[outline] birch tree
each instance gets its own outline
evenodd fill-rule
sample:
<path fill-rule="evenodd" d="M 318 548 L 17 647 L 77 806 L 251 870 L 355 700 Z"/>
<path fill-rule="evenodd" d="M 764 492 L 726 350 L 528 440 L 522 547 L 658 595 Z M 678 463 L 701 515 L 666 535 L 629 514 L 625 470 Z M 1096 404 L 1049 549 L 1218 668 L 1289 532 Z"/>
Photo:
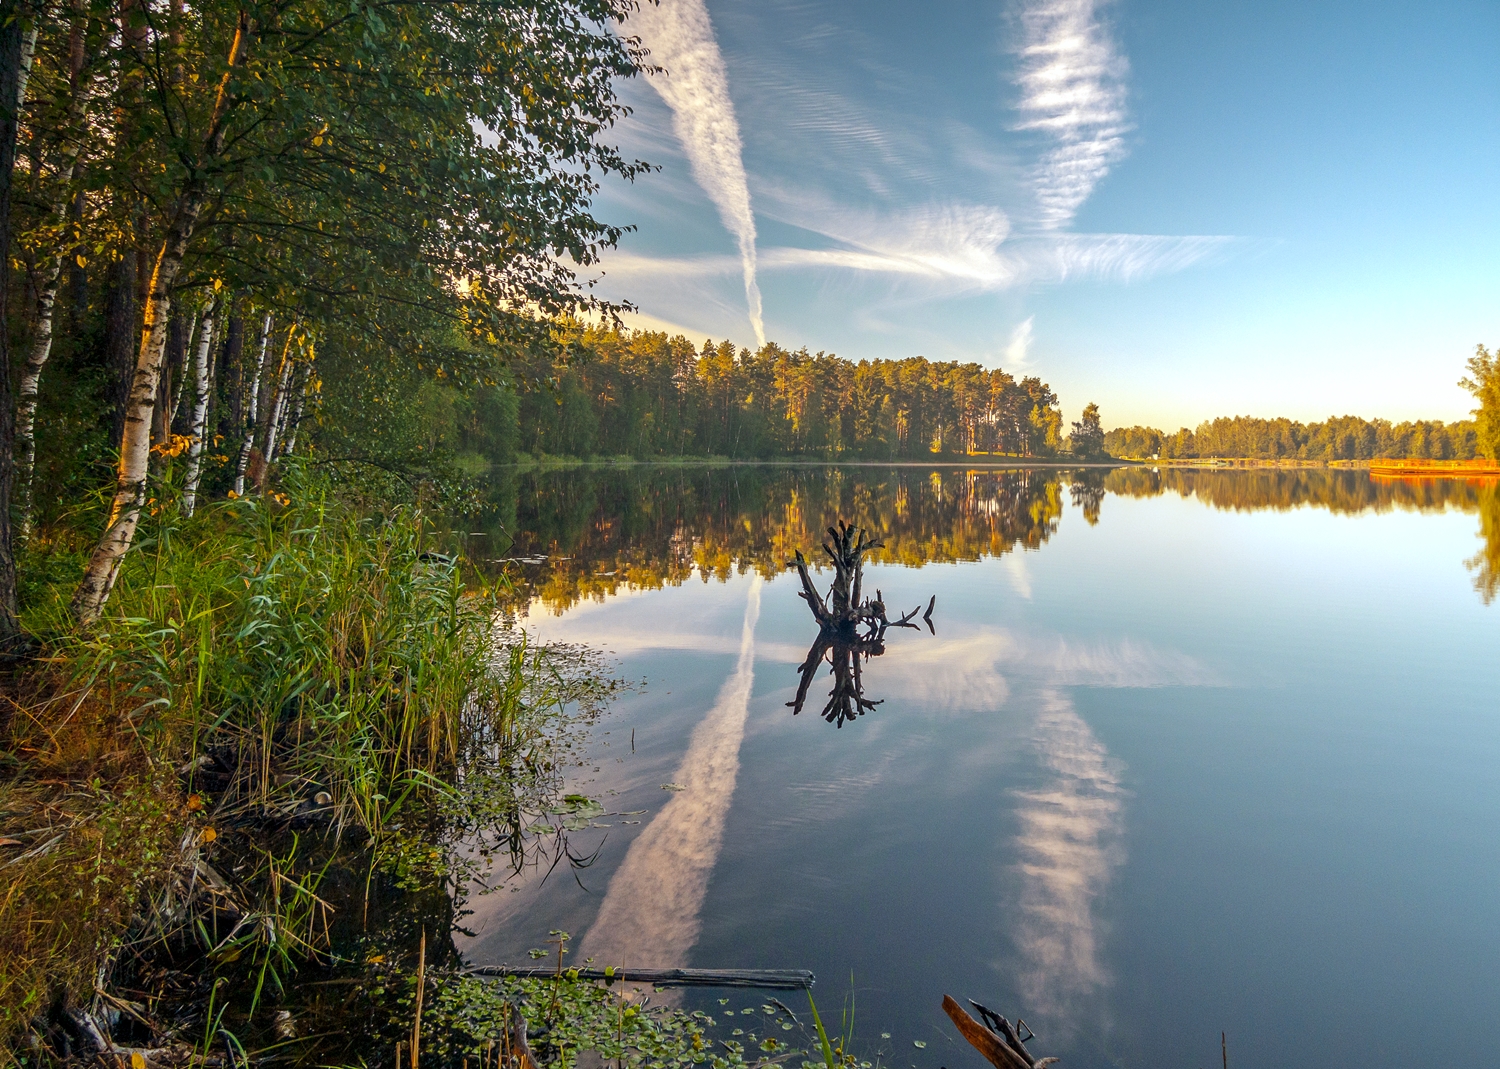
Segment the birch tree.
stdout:
<path fill-rule="evenodd" d="M 15 562 L 10 514 L 14 472 L 13 453 L 15 434 L 14 412 L 11 394 L 11 361 L 9 331 L 9 311 L 12 189 L 22 97 L 30 61 L 29 51 L 35 40 L 33 26 L 40 13 L 30 5 L 12 0 L 0 0 L 0 649 L 9 654 L 22 637 L 17 611 Z"/>
<path fill-rule="evenodd" d="M 247 399 L 244 412 L 244 429 L 236 459 L 233 494 L 241 497 L 245 491 L 245 478 L 259 425 L 258 416 L 260 407 L 259 400 L 273 322 L 272 313 L 266 312 L 263 319 L 256 351 L 254 369 L 245 392 Z"/>
<path fill-rule="evenodd" d="M 146 496 L 152 414 L 155 408 L 163 350 L 174 288 L 208 193 L 208 168 L 223 151 L 227 119 L 231 109 L 231 79 L 250 48 L 251 28 L 248 12 L 241 9 L 202 142 L 200 157 L 177 193 L 168 229 L 155 258 L 145 309 L 142 337 L 126 406 L 117 475 L 117 485 L 105 530 L 90 558 L 72 602 L 73 616 L 83 626 L 96 619 L 116 580 L 121 562 L 132 543 Z"/>
<path fill-rule="evenodd" d="M 36 294 L 34 324 L 18 389 L 16 420 L 16 442 L 19 452 L 20 534 L 23 541 L 30 537 L 33 511 L 33 480 L 35 468 L 35 422 L 42 371 L 50 358 L 54 331 L 53 321 L 64 261 L 71 243 L 64 240 L 77 194 L 73 182 L 86 136 L 85 113 L 90 84 L 85 75 L 86 46 L 90 19 L 83 0 L 73 0 L 65 58 L 67 80 L 53 79 L 58 88 L 50 114 L 31 115 L 32 125 L 44 125 L 54 134 L 35 155 L 52 173 L 33 173 L 33 185 L 48 184 L 48 189 L 38 191 L 38 198 L 50 206 L 43 226 L 30 242 L 38 253 L 27 258 L 34 264 L 33 281 Z M 29 76 L 40 18 L 33 24 L 29 49 L 23 49 L 23 72 Z M 18 89 L 18 102 L 24 106 L 28 77 Z M 52 122 L 59 109 L 63 114 Z"/>
<path fill-rule="evenodd" d="M 635 176 L 645 167 L 602 143 L 601 135 L 622 113 L 613 82 L 640 70 L 641 53 L 611 28 L 630 11 L 629 0 L 526 0 L 502 4 L 296 1 L 235 7 L 209 0 L 191 8 L 149 12 L 153 47 L 168 58 L 139 65 L 151 87 L 139 129 L 157 142 L 148 166 L 119 170 L 141 183 L 142 201 L 157 206 L 150 228 L 158 238 L 124 423 L 114 497 L 107 524 L 73 600 L 74 617 L 85 626 L 99 615 L 135 535 L 148 479 L 149 431 L 168 320 L 175 295 L 215 276 L 283 311 L 300 310 L 305 326 L 393 360 L 410 359 L 433 375 L 459 368 L 473 349 L 440 341 L 458 329 L 492 346 L 547 329 L 535 317 L 615 308 L 584 293 L 570 264 L 587 266 L 623 232 L 592 217 L 589 204 L 603 175 Z M 266 443 L 272 460 L 290 402 L 291 377 L 278 375 Z M 423 338 L 395 320 L 442 324 Z M 118 52 L 125 67 L 135 62 L 127 41 Z M 370 323 L 393 324 L 387 337 L 376 337 Z M 407 345 L 387 344 L 405 332 Z"/>
<path fill-rule="evenodd" d="M 215 333 L 214 326 L 215 299 L 211 296 L 202 312 L 202 325 L 194 351 L 191 380 L 193 391 L 193 401 L 190 418 L 189 433 L 191 440 L 188 449 L 182 504 L 183 515 L 190 518 L 194 514 L 203 466 L 203 456 L 206 443 L 207 418 L 213 383 L 212 375 L 214 366 L 210 359 L 210 352 Z"/>

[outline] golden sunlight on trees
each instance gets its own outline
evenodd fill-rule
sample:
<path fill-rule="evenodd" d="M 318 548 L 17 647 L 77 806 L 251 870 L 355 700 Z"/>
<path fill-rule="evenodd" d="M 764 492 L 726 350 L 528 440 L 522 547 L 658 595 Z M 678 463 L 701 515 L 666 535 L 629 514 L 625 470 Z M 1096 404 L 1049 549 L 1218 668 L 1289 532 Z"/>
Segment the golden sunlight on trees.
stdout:
<path fill-rule="evenodd" d="M 1474 395 L 1480 406 L 1474 410 L 1479 452 L 1491 459 L 1500 459 L 1500 350 L 1493 354 L 1483 345 L 1479 345 L 1467 365 L 1469 375 L 1458 383 Z"/>

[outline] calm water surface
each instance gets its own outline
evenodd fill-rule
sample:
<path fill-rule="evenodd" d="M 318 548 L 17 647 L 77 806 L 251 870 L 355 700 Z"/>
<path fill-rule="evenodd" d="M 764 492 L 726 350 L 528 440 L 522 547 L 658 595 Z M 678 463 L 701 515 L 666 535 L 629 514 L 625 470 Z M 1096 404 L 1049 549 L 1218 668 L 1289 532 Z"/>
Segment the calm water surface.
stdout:
<path fill-rule="evenodd" d="M 571 838 L 575 855 L 600 850 L 591 868 L 526 876 L 474 903 L 470 960 L 519 962 L 559 927 L 575 934 L 578 957 L 632 966 L 812 968 L 824 1017 L 854 993 L 857 1047 L 886 1066 L 982 1066 L 940 1012 L 942 994 L 974 998 L 1033 1025 L 1038 1052 L 1062 1055 L 1065 1067 L 1218 1065 L 1223 1030 L 1233 1065 L 1494 1066 L 1500 1039 L 1500 605 L 1488 605 L 1500 564 L 1500 494 L 1487 485 L 1375 483 L 1361 473 L 967 471 L 859 468 L 579 469 L 518 478 L 505 489 L 514 556 L 535 554 L 525 626 L 544 638 L 607 648 L 637 687 L 599 727 L 575 787 L 606 800 L 612 814 Z M 872 527 L 888 543 L 864 580 L 901 609 L 936 600 L 935 633 L 896 630 L 862 672 L 876 710 L 838 729 L 817 716 L 829 685 L 821 674 L 801 715 L 788 709 L 815 626 L 782 562 L 840 515 Z"/>

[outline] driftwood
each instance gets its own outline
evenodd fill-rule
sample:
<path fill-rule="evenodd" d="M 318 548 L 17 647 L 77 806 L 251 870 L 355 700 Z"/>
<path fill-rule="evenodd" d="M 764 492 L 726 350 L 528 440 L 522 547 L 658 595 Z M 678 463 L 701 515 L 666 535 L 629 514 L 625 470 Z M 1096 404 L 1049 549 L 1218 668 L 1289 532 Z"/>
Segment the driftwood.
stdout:
<path fill-rule="evenodd" d="M 832 541 L 822 544 L 836 574 L 827 596 L 819 595 L 808 570 L 808 563 L 799 549 L 787 567 L 797 569 L 803 590 L 799 591 L 819 625 L 819 633 L 799 670 L 801 681 L 794 701 L 787 703 L 795 715 L 801 711 L 818 668 L 826 660 L 830 663 L 834 686 L 820 716 L 839 727 L 881 704 L 864 696 L 861 664 L 885 652 L 884 639 L 888 628 L 920 629 L 913 621 L 922 611 L 921 605 L 891 621 L 888 617 L 882 590 L 877 589 L 875 599 L 862 599 L 863 555 L 884 545 L 857 527 L 841 521 L 837 528 L 827 528 Z M 936 602 L 933 595 L 922 618 L 935 635 L 931 617 Z"/>
<path fill-rule="evenodd" d="M 912 621 L 921 611 L 921 606 L 891 622 L 888 618 L 882 593 L 877 589 L 875 598 L 861 600 L 863 558 L 866 553 L 884 545 L 878 539 L 867 539 L 865 530 L 841 521 L 837 528 L 828 528 L 832 543 L 824 542 L 822 547 L 834 566 L 835 579 L 826 598 L 818 594 L 808 571 L 808 563 L 799 549 L 787 567 L 796 568 L 802 585 L 801 597 L 807 602 L 821 629 L 853 639 L 857 637 L 872 639 L 882 637 L 888 627 L 918 628 Z M 867 628 L 863 636 L 858 634 L 861 627 Z"/>
<path fill-rule="evenodd" d="M 781 990 L 810 990 L 815 982 L 814 974 L 806 970 L 732 970 L 688 969 L 570 968 L 563 970 L 563 976 L 585 980 L 604 980 L 608 982 L 648 983 L 660 986 L 694 986 L 751 988 Z M 545 978 L 559 975 L 554 967 L 497 965 L 493 966 L 474 966 L 465 970 L 467 976 Z"/>
<path fill-rule="evenodd" d="M 973 1046 L 997 1069 L 1037 1069 L 1059 1061 L 1057 1057 L 1034 1058 L 1024 1045 L 1033 1035 L 1022 1039 L 1017 1028 L 1004 1018 L 971 999 L 971 1004 L 984 1020 L 983 1024 L 971 1017 L 951 996 L 945 995 L 942 1004 L 943 1009 L 967 1041 Z M 1017 1021 L 1020 1027 L 1025 1028 L 1024 1022 Z"/>

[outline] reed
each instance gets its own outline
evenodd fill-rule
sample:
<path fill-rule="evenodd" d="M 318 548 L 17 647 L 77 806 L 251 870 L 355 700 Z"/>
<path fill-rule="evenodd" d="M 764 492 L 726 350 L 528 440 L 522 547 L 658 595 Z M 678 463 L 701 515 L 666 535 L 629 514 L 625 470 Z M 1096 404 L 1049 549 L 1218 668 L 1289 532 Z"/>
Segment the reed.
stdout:
<path fill-rule="evenodd" d="M 300 480 L 288 494 L 227 501 L 183 522 L 172 508 L 161 509 L 141 551 L 128 558 L 107 615 L 85 634 L 67 629 L 60 596 L 33 614 L 33 627 L 50 637 L 50 659 L 64 680 L 54 700 L 26 709 L 25 716 L 43 731 L 70 701 L 106 702 L 121 710 L 130 731 L 146 740 L 150 749 L 226 786 L 219 805 L 292 806 L 317 799 L 341 821 L 377 833 L 396 806 L 443 789 L 456 775 L 513 743 L 530 676 L 546 676 L 543 654 L 505 630 L 491 589 L 441 549 L 420 509 L 404 505 L 372 514 L 335 498 L 316 480 Z"/>
<path fill-rule="evenodd" d="M 123 939 L 149 942 L 173 932 L 199 946 L 210 971 L 231 965 L 254 985 L 248 1013 L 303 960 L 327 953 L 326 912 L 317 886 L 328 845 L 302 858 L 263 847 L 253 829 L 302 826 L 332 844 L 352 834 L 370 865 L 404 876 L 485 861 L 464 848 L 478 832 L 516 845 L 559 785 L 576 715 L 596 716 L 612 687 L 578 652 L 541 649 L 507 626 L 495 586 L 445 549 L 420 507 L 378 507 L 335 495 L 327 483 L 296 471 L 278 493 L 207 506 L 186 520 L 168 499 L 157 506 L 137 550 L 126 559 L 107 613 L 85 633 L 68 625 L 68 562 L 41 562 L 39 570 L 58 579 L 33 600 L 26 622 L 45 644 L 43 660 L 12 681 L 0 789 L 0 837 L 15 838 L 0 854 L 9 886 L 0 914 L 0 1046 L 50 1005 L 87 1003 L 104 986 Z M 201 932 L 189 898 L 232 828 L 238 856 L 264 858 L 232 881 L 242 921 L 233 933 Z"/>

